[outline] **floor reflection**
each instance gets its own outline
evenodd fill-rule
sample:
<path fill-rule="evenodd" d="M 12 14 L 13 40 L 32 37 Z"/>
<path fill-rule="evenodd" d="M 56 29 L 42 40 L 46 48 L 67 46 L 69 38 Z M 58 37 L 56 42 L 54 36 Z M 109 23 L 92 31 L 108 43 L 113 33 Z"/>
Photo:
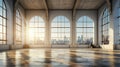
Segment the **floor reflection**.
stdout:
<path fill-rule="evenodd" d="M 10 51 L 5 52 L 1 52 L 0 55 L 0 67 L 120 67 L 120 51 L 108 51 L 97 49 L 26 49 L 22 50 Z"/>

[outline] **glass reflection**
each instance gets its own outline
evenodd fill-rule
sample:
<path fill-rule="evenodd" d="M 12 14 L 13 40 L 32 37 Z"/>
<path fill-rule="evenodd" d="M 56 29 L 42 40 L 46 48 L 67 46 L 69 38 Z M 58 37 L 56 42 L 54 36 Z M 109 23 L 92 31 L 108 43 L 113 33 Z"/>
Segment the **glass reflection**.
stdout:
<path fill-rule="evenodd" d="M 16 52 L 14 51 L 8 51 L 10 52 L 6 52 L 6 55 L 7 67 L 15 67 L 16 65 Z"/>
<path fill-rule="evenodd" d="M 30 63 L 29 64 L 30 59 L 29 54 L 29 50 L 25 50 L 17 52 L 18 54 L 16 56 L 16 60 L 19 54 L 20 59 L 17 60 L 21 61 L 17 63 L 21 65 L 21 67 L 29 67 Z"/>
<path fill-rule="evenodd" d="M 120 52 L 116 51 L 110 51 L 95 49 L 94 50 L 90 49 L 28 49 L 30 50 L 26 49 L 24 50 L 10 51 L 4 52 L 0 52 L 0 66 L 3 67 L 35 67 L 33 66 L 40 67 L 119 67 L 120 65 Z"/>
<path fill-rule="evenodd" d="M 77 67 L 77 63 L 75 62 L 77 62 L 77 58 L 75 57 L 77 57 L 76 53 L 76 49 L 72 49 L 71 51 L 70 49 L 70 66 L 68 67 Z"/>
<path fill-rule="evenodd" d="M 5 67 L 6 65 L 7 60 L 6 62 L 7 59 L 6 58 L 6 53 L 4 52 L 2 53 L 0 53 L 0 65 L 1 67 Z"/>
<path fill-rule="evenodd" d="M 53 49 L 51 55 L 52 53 L 52 66 L 55 67 L 60 67 L 58 66 L 64 67 L 68 67 L 70 62 L 69 49 L 57 49 L 59 50 Z"/>

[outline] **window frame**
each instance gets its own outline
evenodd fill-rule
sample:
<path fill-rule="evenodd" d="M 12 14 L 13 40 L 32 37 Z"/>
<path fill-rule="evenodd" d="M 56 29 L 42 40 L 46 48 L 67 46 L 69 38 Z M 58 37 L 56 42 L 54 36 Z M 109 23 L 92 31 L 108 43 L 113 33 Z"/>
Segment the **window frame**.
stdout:
<path fill-rule="evenodd" d="M 68 18 L 64 16 L 57 16 L 52 20 L 51 24 L 51 42 L 50 40 L 52 46 L 53 45 L 70 45 L 71 41 L 71 36 L 70 35 L 71 31 L 71 27 L 70 22 Z M 55 37 L 52 36 L 54 34 L 58 35 Z M 55 32 L 53 32 L 54 29 L 58 30 Z M 56 24 L 58 26 L 53 26 L 53 24 Z M 69 29 L 69 31 L 66 31 L 66 29 Z M 65 24 L 70 24 L 68 26 Z M 67 36 L 65 35 L 70 34 Z M 64 26 L 63 27 L 63 25 L 64 25 Z M 63 32 L 63 30 L 64 30 L 64 31 Z M 66 39 L 65 40 L 65 38 L 66 38 Z M 60 43 L 60 41 L 61 41 L 61 42 Z"/>
<path fill-rule="evenodd" d="M 94 43 L 94 21 L 93 21 L 94 20 L 89 17 L 89 16 L 82 16 L 77 20 L 77 22 L 76 22 L 76 43 L 77 45 L 89 45 L 89 44 L 93 44 Z M 93 34 L 92 36 L 92 40 L 91 40 L 91 38 L 88 39 L 88 37 L 90 34 Z M 79 42 L 79 38 L 82 38 L 82 39 L 87 39 L 87 40 L 84 41 L 84 40 L 81 40 L 81 42 Z M 92 26 L 88 26 L 88 23 L 91 23 L 92 24 Z M 82 34 L 81 37 L 80 36 L 77 36 L 78 34 Z M 92 32 L 88 31 L 90 29 L 92 30 Z M 82 30 L 80 32 L 78 30 Z M 89 40 L 89 42 L 86 41 Z M 81 26 L 81 24 L 83 25 Z M 80 26 L 79 25 L 80 24 Z M 91 42 L 92 41 L 92 42 Z"/>

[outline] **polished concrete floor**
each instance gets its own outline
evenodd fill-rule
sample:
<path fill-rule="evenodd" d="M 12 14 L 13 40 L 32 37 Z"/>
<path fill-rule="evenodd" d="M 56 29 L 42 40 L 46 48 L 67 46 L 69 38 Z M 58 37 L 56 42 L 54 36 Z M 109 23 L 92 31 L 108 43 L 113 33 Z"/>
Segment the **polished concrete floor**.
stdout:
<path fill-rule="evenodd" d="M 21 49 L 23 50 L 18 50 L 14 51 L 14 50 L 4 52 L 0 52 L 0 67 L 120 67 L 120 53 L 119 49 L 118 51 L 110 51 L 98 49 Z"/>

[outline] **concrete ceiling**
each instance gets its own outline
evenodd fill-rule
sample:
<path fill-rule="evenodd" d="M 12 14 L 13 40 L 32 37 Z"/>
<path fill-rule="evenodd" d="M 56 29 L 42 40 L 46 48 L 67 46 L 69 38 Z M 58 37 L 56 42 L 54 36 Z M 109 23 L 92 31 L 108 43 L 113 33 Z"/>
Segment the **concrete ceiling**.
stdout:
<path fill-rule="evenodd" d="M 51 9 L 72 9 L 74 4 L 74 1 L 76 0 L 47 0 L 48 4 L 48 8 Z"/>
<path fill-rule="evenodd" d="M 44 0 L 19 0 L 22 6 L 26 9 L 45 9 L 45 7 L 43 1 Z"/>
<path fill-rule="evenodd" d="M 103 4 L 105 4 L 103 3 L 107 0 L 81 0 L 79 6 L 78 4 L 77 9 L 97 9 Z"/>
<path fill-rule="evenodd" d="M 48 9 L 73 9 L 73 8 L 75 4 L 76 0 L 46 0 L 46 3 L 48 7 Z M 77 9 L 98 9 L 101 5 L 105 3 L 105 0 L 78 0 L 78 2 L 76 8 Z M 26 9 L 46 9 L 45 6 L 44 0 L 19 0 L 20 4 Z"/>

